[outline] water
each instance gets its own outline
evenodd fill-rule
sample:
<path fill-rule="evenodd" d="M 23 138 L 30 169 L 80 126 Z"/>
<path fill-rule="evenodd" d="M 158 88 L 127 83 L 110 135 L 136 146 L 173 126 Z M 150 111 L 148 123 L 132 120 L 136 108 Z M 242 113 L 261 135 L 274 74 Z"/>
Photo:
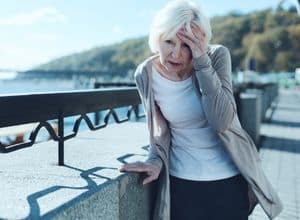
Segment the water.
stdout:
<path fill-rule="evenodd" d="M 69 80 L 41 80 L 36 79 L 32 80 L 0 80 L 0 95 L 19 93 L 43 92 L 56 91 L 66 91 L 70 90 L 79 89 L 80 88 L 75 88 L 75 84 L 73 81 Z"/>

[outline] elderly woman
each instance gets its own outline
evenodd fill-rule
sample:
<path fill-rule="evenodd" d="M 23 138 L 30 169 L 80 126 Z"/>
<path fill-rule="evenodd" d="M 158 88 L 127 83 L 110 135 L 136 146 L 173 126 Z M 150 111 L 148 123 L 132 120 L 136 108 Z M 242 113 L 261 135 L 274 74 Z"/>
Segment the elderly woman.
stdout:
<path fill-rule="evenodd" d="M 135 73 L 135 80 L 145 109 L 150 135 L 150 150 L 148 159 L 144 162 L 138 162 L 126 164 L 119 169 L 123 172 L 145 172 L 147 176 L 142 183 L 147 184 L 158 179 L 158 188 L 153 216 L 153 220 L 246 220 L 258 202 L 271 220 L 282 211 L 282 204 L 275 191 L 267 179 L 261 167 L 261 162 L 255 145 L 247 133 L 242 129 L 237 115 L 236 106 L 232 91 L 230 54 L 227 48 L 221 45 L 209 45 L 212 36 L 209 21 L 195 3 L 181 0 L 168 3 L 156 16 L 151 27 L 149 38 L 150 49 L 156 54 L 139 65 Z"/>

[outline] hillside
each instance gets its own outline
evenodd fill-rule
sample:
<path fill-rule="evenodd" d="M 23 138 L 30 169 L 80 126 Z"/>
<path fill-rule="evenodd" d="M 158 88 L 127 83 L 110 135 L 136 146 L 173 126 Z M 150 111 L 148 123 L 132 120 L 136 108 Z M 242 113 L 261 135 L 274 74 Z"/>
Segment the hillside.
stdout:
<path fill-rule="evenodd" d="M 270 9 L 246 14 L 231 13 L 225 16 L 212 17 L 211 22 L 213 30 L 213 38 L 212 43 L 222 44 L 229 48 L 231 52 L 233 70 L 244 69 L 250 58 L 254 63 L 255 70 L 259 72 L 282 71 L 294 71 L 296 67 L 300 67 L 300 16 L 293 12 L 282 10 L 275 13 Z M 131 75 L 137 64 L 150 55 L 151 55 L 147 42 L 147 36 L 140 38 L 127 40 L 120 43 L 96 48 L 56 59 L 45 64 L 36 67 L 32 70 L 57 71 L 65 71 L 67 70 L 76 71 L 118 72 L 120 77 Z"/>

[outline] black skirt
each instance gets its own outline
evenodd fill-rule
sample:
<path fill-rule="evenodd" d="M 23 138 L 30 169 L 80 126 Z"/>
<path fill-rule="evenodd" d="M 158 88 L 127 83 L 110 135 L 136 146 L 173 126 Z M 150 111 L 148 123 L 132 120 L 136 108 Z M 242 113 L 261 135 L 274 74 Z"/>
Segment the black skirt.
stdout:
<path fill-rule="evenodd" d="M 249 206 L 247 182 L 241 174 L 239 174 L 232 177 L 220 180 L 206 181 L 192 181 L 170 176 L 171 209 L 171 220 L 248 220 L 248 210 Z"/>

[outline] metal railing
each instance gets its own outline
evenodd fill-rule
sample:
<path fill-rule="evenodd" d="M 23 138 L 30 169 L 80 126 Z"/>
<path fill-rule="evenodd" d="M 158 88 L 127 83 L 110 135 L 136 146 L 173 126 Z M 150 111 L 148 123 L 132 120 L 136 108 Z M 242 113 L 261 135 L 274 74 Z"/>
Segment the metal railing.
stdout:
<path fill-rule="evenodd" d="M 29 94 L 0 95 L 0 128 L 28 123 L 38 122 L 37 126 L 31 133 L 28 141 L 8 146 L 3 145 L 0 141 L 0 152 L 7 153 L 20 149 L 34 145 L 37 136 L 40 129 L 44 127 L 48 132 L 53 140 L 58 142 L 58 165 L 64 165 L 64 142 L 67 140 L 76 136 L 78 132 L 81 121 L 85 121 L 90 130 L 97 130 L 106 127 L 111 115 L 116 123 L 121 123 L 130 120 L 133 111 L 136 119 L 146 116 L 144 114 L 140 115 L 139 110 L 139 105 L 141 102 L 138 92 L 136 88 L 116 88 L 114 89 L 100 89 L 76 91 L 64 92 L 53 92 Z M 98 111 L 109 110 L 105 116 L 102 124 L 93 123 L 87 115 L 87 113 L 98 112 Z M 73 126 L 73 131 L 69 134 L 64 134 L 64 118 L 71 116 L 78 116 Z M 121 120 L 114 109 L 122 107 L 128 107 L 127 112 L 127 117 Z M 48 121 L 51 120 L 58 120 L 58 132 L 56 132 Z"/>
<path fill-rule="evenodd" d="M 134 87 L 136 86 L 134 82 L 96 82 L 95 81 L 94 86 L 95 89 L 100 88 L 115 87 L 122 87 L 120 86 L 125 87 L 123 86 L 130 87 Z"/>

